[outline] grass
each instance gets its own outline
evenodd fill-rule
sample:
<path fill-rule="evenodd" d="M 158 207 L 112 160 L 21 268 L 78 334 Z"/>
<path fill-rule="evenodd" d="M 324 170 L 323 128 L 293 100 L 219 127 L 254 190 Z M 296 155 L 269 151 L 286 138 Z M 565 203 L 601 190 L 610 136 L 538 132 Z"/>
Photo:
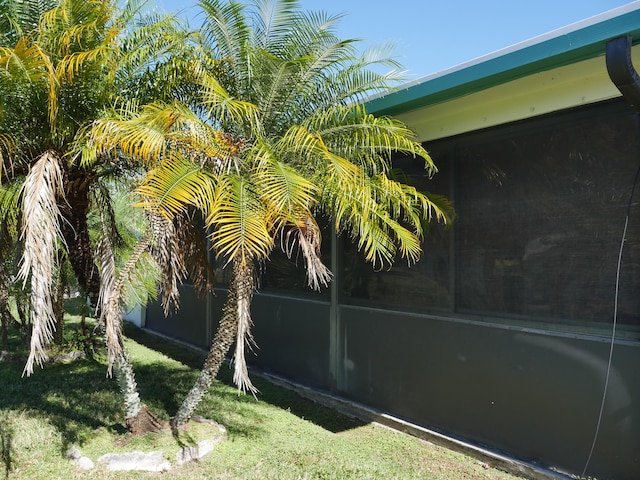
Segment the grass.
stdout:
<path fill-rule="evenodd" d="M 341 479 L 494 479 L 505 480 L 519 478 L 491 468 L 472 458 L 373 424 L 366 424 L 339 414 L 259 378 L 253 378 L 261 393 L 257 401 L 251 396 L 239 395 L 231 385 L 229 372 L 224 367 L 220 381 L 216 381 L 196 413 L 219 422 L 227 428 L 227 438 L 204 460 L 173 469 L 161 475 L 163 479 Z M 88 472 L 81 472 L 64 457 L 72 444 L 95 461 L 103 453 L 137 450 L 149 451 L 161 449 L 167 453 L 176 450 L 180 442 L 200 439 L 207 427 L 193 425 L 182 438 L 173 438 L 169 432 L 133 437 L 123 428 L 123 413 L 115 379 L 107 379 L 104 359 L 92 360 L 79 359 L 69 363 L 48 364 L 29 378 L 21 377 L 24 362 L 18 361 L 0 362 L 0 479 L 136 479 L 157 478 L 160 474 L 143 472 L 108 472 L 102 466 Z M 168 419 L 195 380 L 202 356 L 198 353 L 163 340 L 132 327 L 128 329 L 127 347 L 133 360 L 142 398 L 159 416 Z M 75 318 L 69 317 L 68 330 L 72 331 Z"/>

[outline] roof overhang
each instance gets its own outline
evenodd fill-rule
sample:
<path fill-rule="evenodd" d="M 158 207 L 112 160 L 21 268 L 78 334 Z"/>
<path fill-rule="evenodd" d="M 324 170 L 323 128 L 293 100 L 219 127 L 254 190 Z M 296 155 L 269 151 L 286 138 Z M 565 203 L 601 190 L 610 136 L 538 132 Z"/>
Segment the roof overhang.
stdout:
<path fill-rule="evenodd" d="M 372 97 L 366 102 L 367 110 L 377 115 L 396 115 L 420 108 L 449 101 L 539 73 L 578 63 L 604 55 L 607 41 L 621 35 L 630 35 L 634 44 L 640 43 L 640 0 L 512 46 L 409 83 L 386 95 Z"/>

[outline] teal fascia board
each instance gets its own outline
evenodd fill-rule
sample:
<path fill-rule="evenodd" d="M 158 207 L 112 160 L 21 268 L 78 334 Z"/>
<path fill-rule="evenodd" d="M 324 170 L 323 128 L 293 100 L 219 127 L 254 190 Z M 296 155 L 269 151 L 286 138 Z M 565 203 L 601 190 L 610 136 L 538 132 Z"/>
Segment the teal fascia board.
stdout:
<path fill-rule="evenodd" d="M 367 112 L 379 115 L 394 115 L 456 98 L 537 73 L 603 55 L 607 41 L 622 35 L 632 35 L 634 45 L 640 41 L 640 10 L 636 10 L 572 31 L 559 30 L 558 36 L 504 54 L 439 76 L 428 77 L 422 82 L 403 87 L 387 95 L 374 98 L 366 102 Z"/>

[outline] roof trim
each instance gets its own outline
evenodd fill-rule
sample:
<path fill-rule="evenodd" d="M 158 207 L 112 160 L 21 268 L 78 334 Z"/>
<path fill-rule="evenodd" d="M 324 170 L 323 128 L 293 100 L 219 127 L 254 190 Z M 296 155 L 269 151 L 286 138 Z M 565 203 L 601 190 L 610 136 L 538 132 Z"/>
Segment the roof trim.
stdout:
<path fill-rule="evenodd" d="M 631 35 L 634 43 L 640 43 L 640 0 L 629 4 L 517 44 L 448 69 L 422 78 L 404 85 L 394 92 L 381 96 L 372 96 L 366 103 L 367 111 L 379 115 L 392 115 L 449 100 L 543 71 L 595 57 L 604 55 L 607 40 L 622 35 Z"/>

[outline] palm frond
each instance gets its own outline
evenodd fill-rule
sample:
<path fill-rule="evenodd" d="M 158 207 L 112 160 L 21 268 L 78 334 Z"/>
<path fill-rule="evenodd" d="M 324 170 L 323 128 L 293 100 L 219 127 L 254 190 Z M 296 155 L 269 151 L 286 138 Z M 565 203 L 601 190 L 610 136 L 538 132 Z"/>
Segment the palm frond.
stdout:
<path fill-rule="evenodd" d="M 321 246 L 322 238 L 320 229 L 311 215 L 293 227 L 289 228 L 286 234 L 282 236 L 282 249 L 290 260 L 296 251 L 301 249 L 305 262 L 306 277 L 308 286 L 314 290 L 319 291 L 321 285 L 327 287 L 332 277 L 332 273 L 324 264 L 321 259 Z"/>
<path fill-rule="evenodd" d="M 391 166 L 390 158 L 393 153 L 399 153 L 422 158 L 425 166 L 425 173 L 432 175 L 436 173 L 437 169 L 428 153 L 421 144 L 415 141 L 415 135 L 408 127 L 398 120 L 388 117 L 377 117 L 367 113 L 363 106 L 338 106 L 315 114 L 306 120 L 304 124 L 309 130 L 320 136 L 331 151 L 363 167 L 371 174 L 376 174 L 382 172 L 388 172 Z"/>
<path fill-rule="evenodd" d="M 267 206 L 267 223 L 270 229 L 276 230 L 280 228 L 279 222 L 286 222 L 295 223 L 299 216 L 299 212 L 304 212 L 304 216 L 309 216 L 312 206 L 316 203 L 315 196 L 319 189 L 312 181 L 302 175 L 294 168 L 278 159 L 278 152 L 273 150 L 279 146 L 272 147 L 265 143 L 259 143 L 251 154 L 256 160 L 257 165 L 252 175 L 255 179 L 256 184 L 260 183 L 260 194 L 262 198 L 262 203 Z"/>
<path fill-rule="evenodd" d="M 180 296 L 178 286 L 186 276 L 187 271 L 184 259 L 184 252 L 180 248 L 180 236 L 172 220 L 164 217 L 153 212 L 149 212 L 152 235 L 152 256 L 158 264 L 160 268 L 162 281 L 161 287 L 162 295 L 162 304 L 165 315 L 168 315 L 172 308 L 177 309 L 179 304 L 179 300 Z"/>
<path fill-rule="evenodd" d="M 237 1 L 215 0 L 200 0 L 199 5 L 204 15 L 201 33 L 210 48 L 213 56 L 230 64 L 236 74 L 245 74 L 237 80 L 241 82 L 246 76 L 247 70 L 246 59 L 247 61 L 246 50 L 247 43 L 251 36 L 251 31 L 244 15 L 245 5 Z"/>
<path fill-rule="evenodd" d="M 249 131 L 252 136 L 260 136 L 262 130 L 259 112 L 259 107 L 248 101 L 244 101 L 236 99 L 230 95 L 228 91 L 222 86 L 214 76 L 210 75 L 203 75 L 201 82 L 204 89 L 202 93 L 202 102 L 210 115 L 216 123 L 233 131 L 234 126 L 243 125 L 248 133 Z"/>
<path fill-rule="evenodd" d="M 51 298 L 51 292 L 56 248 L 61 237 L 59 225 L 60 213 L 56 200 L 63 195 L 62 186 L 62 174 L 58 156 L 53 152 L 47 151 L 38 159 L 25 179 L 22 194 L 23 224 L 22 231 L 23 253 L 18 274 L 24 285 L 31 278 L 31 307 L 30 311 L 32 327 L 30 351 L 24 371 L 29 377 L 33 372 L 34 362 L 42 366 L 47 357 L 45 349 L 53 337 L 55 318 Z"/>
<path fill-rule="evenodd" d="M 116 359 L 123 353 L 122 326 L 122 312 L 120 302 L 120 290 L 118 286 L 115 261 L 115 250 L 112 237 L 113 233 L 106 226 L 103 218 L 103 234 L 97 248 L 100 265 L 100 290 L 98 302 L 100 306 L 100 321 L 105 329 L 105 337 L 107 349 L 108 361 L 107 373 L 110 377 Z"/>
<path fill-rule="evenodd" d="M 18 37 L 31 34 L 37 29 L 40 19 L 45 12 L 50 10 L 58 3 L 57 0 L 0 0 L 0 27 L 1 27 L 8 45 L 13 45 Z"/>
<path fill-rule="evenodd" d="M 191 162 L 179 155 L 175 155 L 154 169 L 149 171 L 136 191 L 145 199 L 141 205 L 168 218 L 185 211 L 189 205 L 205 208 L 209 203 L 215 187 L 213 183 L 214 179 L 198 165 Z"/>
<path fill-rule="evenodd" d="M 178 236 L 178 251 L 182 256 L 186 271 L 194 286 L 196 293 L 200 298 L 204 298 L 206 294 L 213 291 L 215 274 L 209 262 L 206 245 L 204 243 L 203 232 L 194 225 L 195 221 L 187 215 L 178 215 L 174 219 L 176 233 Z"/>
<path fill-rule="evenodd" d="M 0 133 L 0 163 L 2 167 L 2 171 L 0 173 L 0 186 L 2 183 L 4 178 L 12 178 L 16 162 L 15 155 L 20 153 L 19 152 L 17 139 L 13 135 L 2 133 Z"/>
<path fill-rule="evenodd" d="M 4 74 L 0 76 L 0 80 L 9 82 L 13 85 L 30 84 L 45 91 L 48 99 L 48 116 L 51 127 L 55 129 L 55 121 L 58 109 L 57 94 L 57 83 L 55 79 L 55 71 L 50 59 L 40 46 L 31 42 L 27 37 L 20 37 L 14 48 L 0 48 L 0 69 L 4 69 Z M 19 97 L 14 101 L 22 101 Z"/>
<path fill-rule="evenodd" d="M 250 263 L 251 259 L 262 260 L 266 259 L 273 246 L 273 239 L 266 223 L 266 211 L 255 186 L 244 178 L 236 175 L 230 175 L 220 179 L 216 186 L 215 196 L 208 205 L 206 223 L 214 229 L 210 237 L 213 249 L 220 256 L 231 259 L 237 258 L 242 263 Z"/>
<path fill-rule="evenodd" d="M 0 259 L 6 259 L 9 255 L 17 239 L 19 229 L 20 213 L 19 200 L 20 202 L 20 185 L 16 182 L 0 184 Z"/>

